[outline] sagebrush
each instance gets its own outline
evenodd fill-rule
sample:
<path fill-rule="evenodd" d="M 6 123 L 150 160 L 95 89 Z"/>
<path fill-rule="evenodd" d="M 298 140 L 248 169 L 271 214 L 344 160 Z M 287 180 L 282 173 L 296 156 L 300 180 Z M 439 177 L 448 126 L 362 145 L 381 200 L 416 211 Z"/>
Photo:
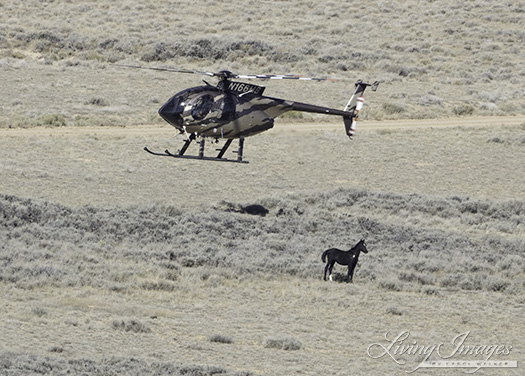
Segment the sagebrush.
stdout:
<path fill-rule="evenodd" d="M 361 260 L 356 270 L 355 283 L 377 283 L 379 287 L 395 291 L 423 291 L 429 286 L 452 289 L 503 291 L 518 293 L 523 289 L 524 264 L 522 259 L 525 243 L 522 236 L 525 219 L 525 202 L 517 200 L 499 202 L 456 197 L 442 198 L 386 193 L 375 193 L 351 189 L 341 189 L 327 193 L 265 199 L 257 203 L 269 211 L 263 216 L 231 211 L 232 207 L 246 205 L 222 202 L 207 210 L 187 211 L 168 206 L 136 207 L 104 209 L 89 207 L 74 209 L 51 203 L 3 196 L 0 205 L 2 223 L 1 234 L 5 241 L 1 246 L 3 264 L 0 273 L 0 280 L 24 287 L 48 285 L 89 286 L 119 290 L 135 289 L 175 291 L 183 268 L 213 269 L 229 278 L 240 278 L 255 274 L 272 276 L 295 275 L 307 278 L 321 278 L 323 267 L 320 258 L 321 251 L 333 246 L 349 250 L 359 239 L 366 237 L 370 252 Z M 335 272 L 345 272 L 336 266 Z"/>

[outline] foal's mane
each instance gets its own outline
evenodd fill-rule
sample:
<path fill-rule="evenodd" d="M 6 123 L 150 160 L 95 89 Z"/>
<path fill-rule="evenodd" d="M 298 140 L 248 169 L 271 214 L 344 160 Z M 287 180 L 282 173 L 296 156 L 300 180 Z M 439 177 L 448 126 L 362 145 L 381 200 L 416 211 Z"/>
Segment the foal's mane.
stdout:
<path fill-rule="evenodd" d="M 365 241 L 366 240 L 362 239 L 360 241 L 349 250 L 349 252 L 355 253 L 355 251 L 359 248 L 363 247 L 363 245 Z"/>

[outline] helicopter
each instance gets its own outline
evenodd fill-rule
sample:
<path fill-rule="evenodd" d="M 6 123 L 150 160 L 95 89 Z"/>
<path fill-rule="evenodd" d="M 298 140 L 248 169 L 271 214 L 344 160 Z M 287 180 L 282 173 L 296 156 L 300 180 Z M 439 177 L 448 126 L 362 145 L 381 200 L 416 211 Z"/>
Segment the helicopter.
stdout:
<path fill-rule="evenodd" d="M 166 149 L 164 153 L 151 151 L 146 146 L 144 150 L 153 155 L 192 159 L 247 163 L 243 158 L 244 139 L 273 128 L 275 118 L 289 111 L 294 111 L 341 116 L 344 122 L 346 133 L 350 138 L 354 135 L 358 116 L 364 104 L 363 93 L 368 86 L 375 92 L 379 84 L 378 80 L 371 84 L 358 80 L 355 84 L 355 90 L 345 108 L 341 110 L 283 99 L 263 96 L 266 87 L 234 80 L 240 79 L 279 80 L 337 81 L 337 79 L 304 77 L 296 75 L 240 75 L 227 70 L 216 72 L 205 72 L 184 69 L 140 66 L 115 64 L 122 67 L 204 75 L 218 79 L 218 83 L 214 86 L 203 79 L 205 85 L 185 89 L 172 96 L 158 111 L 159 115 L 168 123 L 186 136 L 185 144 L 175 154 Z M 224 144 L 215 157 L 204 156 L 206 138 L 214 141 L 225 140 Z M 237 159 L 230 159 L 223 157 L 234 139 L 238 139 Z M 186 151 L 192 142 L 198 139 L 199 148 L 198 155 L 187 155 Z"/>

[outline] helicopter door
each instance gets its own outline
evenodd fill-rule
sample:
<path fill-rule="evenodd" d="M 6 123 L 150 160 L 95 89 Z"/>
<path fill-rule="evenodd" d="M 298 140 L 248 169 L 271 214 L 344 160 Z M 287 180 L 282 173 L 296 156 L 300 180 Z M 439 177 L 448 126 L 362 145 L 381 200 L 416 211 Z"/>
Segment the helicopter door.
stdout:
<path fill-rule="evenodd" d="M 203 95 L 196 98 L 193 103 L 191 109 L 191 114 L 194 120 L 198 121 L 203 119 L 207 116 L 211 109 L 214 101 L 213 97 L 210 95 Z"/>

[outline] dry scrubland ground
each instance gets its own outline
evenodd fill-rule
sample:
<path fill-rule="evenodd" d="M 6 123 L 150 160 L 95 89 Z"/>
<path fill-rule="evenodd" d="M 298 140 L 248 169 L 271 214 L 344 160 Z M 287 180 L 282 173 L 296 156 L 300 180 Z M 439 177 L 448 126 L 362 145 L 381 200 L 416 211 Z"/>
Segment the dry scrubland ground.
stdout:
<path fill-rule="evenodd" d="M 467 345 L 512 345 L 512 353 L 497 360 L 519 360 L 519 369 L 497 369 L 498 374 L 522 374 L 524 358 L 524 240 L 525 182 L 523 48 L 525 17 L 523 2 L 359 2 L 150 2 L 2 1 L 0 11 L 0 189 L 0 374 L 172 374 L 179 375 L 403 374 L 417 366 L 423 356 L 399 355 L 400 366 L 387 356 L 372 360 L 366 348 L 408 329 L 411 340 L 427 346 L 442 343 L 449 354 L 453 337 L 470 330 Z M 115 69 L 113 62 L 176 66 L 204 70 L 230 69 L 240 73 L 294 73 L 383 81 L 378 91 L 367 95 L 368 103 L 355 141 L 344 139 L 342 125 L 291 115 L 296 124 L 277 123 L 275 129 L 247 140 L 245 153 L 250 165 L 207 164 L 150 157 L 141 147 L 177 149 L 181 142 L 154 112 L 172 93 L 201 82 L 199 77 Z M 347 248 L 367 234 L 370 253 L 361 256 L 353 285 L 322 282 L 321 250 L 332 246 Z M 267 83 L 269 95 L 341 107 L 351 94 L 352 83 Z M 243 206 L 261 204 L 270 211 L 263 217 L 243 213 Z M 418 370 L 416 374 L 458 374 L 467 370 Z M 476 374 L 495 374 L 482 368 Z"/>
<path fill-rule="evenodd" d="M 144 1 L 140 2 L 34 1 L 3 1 L 0 5 L 0 77 L 5 100 L 1 101 L 0 124 L 5 127 L 44 124 L 94 125 L 151 123 L 153 109 L 181 88 L 199 83 L 200 77 L 154 72 L 128 71 L 111 67 L 112 62 L 137 63 L 151 66 L 168 65 L 212 71 L 227 69 L 240 73 L 302 74 L 345 78 L 351 82 L 303 85 L 268 82 L 268 92 L 272 95 L 342 107 L 351 94 L 353 83 L 357 78 L 382 81 L 381 90 L 368 97 L 371 104 L 363 115 L 372 119 L 405 118 L 430 118 L 463 115 L 503 115 L 524 113 L 524 67 L 525 7 L 522 1 L 493 2 L 479 0 L 458 2 L 406 1 L 335 2 L 275 1 L 217 1 L 196 3 L 192 1 Z"/>
<path fill-rule="evenodd" d="M 249 139 L 246 150 L 248 166 L 154 158 L 140 149 L 144 145 L 175 145 L 168 130 L 156 126 L 133 128 L 42 128 L 2 130 L 1 144 L 2 172 L 0 270 L 2 296 L 1 365 L 7 374 L 47 373 L 224 374 L 401 374 L 417 366 L 422 356 L 401 356 L 406 365 L 398 365 L 390 358 L 371 359 L 366 352 L 369 345 L 407 330 L 418 343 L 428 345 L 444 343 L 450 353 L 452 337 L 470 330 L 469 344 L 508 344 L 514 347 L 506 359 L 523 361 L 524 215 L 524 175 L 520 173 L 525 159 L 523 118 L 489 118 L 466 121 L 427 121 L 428 125 L 364 123 L 356 141 L 345 140 L 341 125 L 289 124 Z M 331 246 L 346 248 L 368 233 L 369 254 L 362 255 L 353 285 L 323 282 L 320 252 Z M 261 204 L 270 211 L 263 217 L 242 212 L 243 206 Z M 522 369 L 504 370 L 503 374 L 518 374 Z M 435 369 L 417 374 L 436 374 Z"/>

